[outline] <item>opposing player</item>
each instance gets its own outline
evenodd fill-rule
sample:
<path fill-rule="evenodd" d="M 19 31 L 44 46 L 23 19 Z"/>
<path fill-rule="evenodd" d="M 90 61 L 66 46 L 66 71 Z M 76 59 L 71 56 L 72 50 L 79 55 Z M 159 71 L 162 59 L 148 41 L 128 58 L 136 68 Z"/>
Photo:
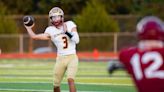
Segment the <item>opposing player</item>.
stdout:
<path fill-rule="evenodd" d="M 67 69 L 67 78 L 69 86 L 69 88 L 70 92 L 76 92 L 76 88 L 75 85 L 74 80 L 78 67 L 78 58 L 76 54 L 76 44 L 80 43 L 79 42 L 79 36 L 77 31 L 76 24 L 72 21 L 70 21 L 64 22 L 64 14 L 63 10 L 58 7 L 54 7 L 49 11 L 49 15 L 50 21 L 52 24 L 53 25 L 46 28 L 44 33 L 36 34 L 33 32 L 32 27 L 35 25 L 31 26 L 26 26 L 25 24 L 25 29 L 26 27 L 27 31 L 31 38 L 36 39 L 43 40 L 47 40 L 51 39 L 54 44 L 56 45 L 57 49 L 57 55 L 56 62 L 54 68 L 54 92 L 60 92 L 60 84 Z"/>
<path fill-rule="evenodd" d="M 138 90 L 138 92 L 164 92 L 164 33 L 163 22 L 158 18 L 154 16 L 147 16 L 140 20 L 136 27 L 137 31 L 137 35 L 139 39 L 139 41 L 138 46 L 125 49 L 123 49 L 120 53 L 119 57 L 120 61 L 124 64 L 127 70 L 133 78 Z"/>

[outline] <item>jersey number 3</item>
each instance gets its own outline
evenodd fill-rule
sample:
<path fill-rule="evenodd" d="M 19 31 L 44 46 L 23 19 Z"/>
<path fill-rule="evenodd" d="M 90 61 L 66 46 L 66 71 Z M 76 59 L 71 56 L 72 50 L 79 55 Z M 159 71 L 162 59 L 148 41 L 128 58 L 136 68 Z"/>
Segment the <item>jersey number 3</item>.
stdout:
<path fill-rule="evenodd" d="M 65 37 L 62 37 L 63 42 L 64 44 L 63 49 L 66 49 L 68 46 L 68 42 L 67 37 L 63 36 Z"/>
<path fill-rule="evenodd" d="M 148 52 L 144 54 L 143 55 L 142 57 L 138 54 L 137 53 L 133 55 L 130 62 L 132 66 L 134 74 L 137 80 L 141 80 L 143 77 L 144 74 L 145 78 L 149 79 L 153 78 L 157 78 L 164 79 L 164 70 L 159 70 L 159 69 L 163 64 L 163 60 L 161 54 L 160 54 L 157 52 Z M 142 65 L 149 63 L 151 61 L 153 61 L 150 65 L 143 69 L 141 69 L 141 64 L 144 64 Z M 140 61 L 141 59 L 141 63 Z"/>

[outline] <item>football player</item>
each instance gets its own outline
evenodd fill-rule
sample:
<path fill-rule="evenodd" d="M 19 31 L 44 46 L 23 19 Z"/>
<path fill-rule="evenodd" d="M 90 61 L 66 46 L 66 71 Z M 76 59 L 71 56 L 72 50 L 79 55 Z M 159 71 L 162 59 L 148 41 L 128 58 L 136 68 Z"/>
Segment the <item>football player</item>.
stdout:
<path fill-rule="evenodd" d="M 132 76 L 138 90 L 138 92 L 164 92 L 164 28 L 163 21 L 158 18 L 159 17 L 151 16 L 146 16 L 139 21 L 136 27 L 136 31 L 138 39 L 139 39 L 138 46 L 134 47 L 132 47 L 121 50 L 119 57 L 120 61 L 124 64 L 128 72 Z"/>
<path fill-rule="evenodd" d="M 56 45 L 57 49 L 57 55 L 56 62 L 54 68 L 54 92 L 60 92 L 60 84 L 67 69 L 67 78 L 69 86 L 69 88 L 70 92 L 76 92 L 76 89 L 74 81 L 75 76 L 78 69 L 78 58 L 76 54 L 76 44 L 80 43 L 79 42 L 79 36 L 77 31 L 76 24 L 72 21 L 70 21 L 64 22 L 64 13 L 62 9 L 58 7 L 53 7 L 49 12 L 49 17 L 50 21 L 52 24 L 53 25 L 49 26 L 46 28 L 44 33 L 36 34 L 33 32 L 32 27 L 34 26 L 28 26 L 24 25 L 27 30 L 27 31 L 31 38 L 36 39 L 43 40 L 47 40 L 51 39 L 52 42 Z"/>

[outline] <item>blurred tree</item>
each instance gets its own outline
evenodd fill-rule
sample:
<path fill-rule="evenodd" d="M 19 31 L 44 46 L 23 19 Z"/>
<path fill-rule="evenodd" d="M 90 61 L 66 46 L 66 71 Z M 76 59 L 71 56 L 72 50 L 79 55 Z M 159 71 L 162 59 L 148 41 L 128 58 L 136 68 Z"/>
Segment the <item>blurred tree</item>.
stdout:
<path fill-rule="evenodd" d="M 108 12 L 108 13 L 113 14 L 129 14 L 133 8 L 133 0 L 101 0 L 101 3 L 102 1 L 104 5 L 105 5 Z"/>
<path fill-rule="evenodd" d="M 52 7 L 60 7 L 64 10 L 65 14 L 73 15 L 78 13 L 81 12 L 82 8 L 84 5 L 86 0 L 35 0 L 34 2 L 35 6 L 35 10 L 37 10 L 36 13 L 38 13 L 47 14 Z"/>
<path fill-rule="evenodd" d="M 33 12 L 33 5 L 34 7 L 33 0 L 0 0 L 1 3 L 5 5 L 4 6 L 8 9 L 6 10 L 11 11 L 8 13 L 13 14 L 30 14 L 31 12 L 32 10 Z"/>
<path fill-rule="evenodd" d="M 11 18 L 13 17 L 9 17 L 8 14 L 7 8 L 1 3 L 0 4 L 0 21 L 1 19 L 0 26 L 0 34 L 16 34 L 18 33 L 18 29 L 16 25 L 16 22 Z M 16 48 L 12 47 L 18 45 L 18 41 L 17 38 L 14 38 L 10 37 L 12 38 L 7 38 L 2 36 L 0 39 L 1 39 L 0 44 L 0 49 L 4 52 L 6 52 L 11 51 L 15 49 Z"/>
<path fill-rule="evenodd" d="M 56 6 L 60 6 L 60 4 L 59 0 L 34 0 L 33 2 L 34 4 L 34 8 L 33 6 L 34 11 L 32 11 L 33 13 L 38 14 L 48 14 L 49 10 L 54 7 Z"/>
<path fill-rule="evenodd" d="M 164 15 L 160 13 L 164 13 L 162 11 L 164 8 L 163 6 L 164 0 L 101 0 L 101 2 L 105 5 L 107 10 L 109 14 L 115 15 L 119 15 L 121 14 L 126 15 L 128 14 L 139 15 L 143 16 L 141 15 L 146 15 L 150 14 L 163 16 Z"/>
<path fill-rule="evenodd" d="M 8 11 L 7 13 L 7 9 L 1 2 L 0 5 L 0 21 L 1 19 L 0 26 L 0 34 L 9 34 L 18 33 L 18 29 L 16 23 L 12 18 L 7 15 Z"/>
<path fill-rule="evenodd" d="M 97 0 L 92 0 L 88 2 L 87 1 L 87 5 L 83 10 L 81 14 L 75 17 L 74 18 L 74 19 L 78 26 L 80 32 L 115 32 L 119 31 L 118 25 L 116 21 L 111 18 L 107 13 L 104 6 Z"/>
<path fill-rule="evenodd" d="M 164 0 L 146 0 L 138 2 L 137 7 L 138 10 L 135 10 L 131 13 L 135 14 L 144 15 L 142 16 L 147 15 L 151 15 L 160 16 L 164 16 L 164 11 L 163 13 L 164 7 L 163 6 Z"/>
<path fill-rule="evenodd" d="M 7 9 L 11 11 L 10 14 L 47 14 L 51 8 L 56 6 L 60 7 L 64 10 L 66 14 L 76 14 L 80 12 L 81 12 L 83 6 L 84 8 L 85 4 L 85 2 L 88 0 L 0 0 L 0 3 L 3 3 L 7 8 Z"/>
<path fill-rule="evenodd" d="M 72 15 L 81 13 L 81 12 L 83 8 L 84 6 L 85 8 L 86 2 L 87 1 L 89 0 L 61 0 L 61 6 L 64 10 L 66 14 L 71 14 Z"/>

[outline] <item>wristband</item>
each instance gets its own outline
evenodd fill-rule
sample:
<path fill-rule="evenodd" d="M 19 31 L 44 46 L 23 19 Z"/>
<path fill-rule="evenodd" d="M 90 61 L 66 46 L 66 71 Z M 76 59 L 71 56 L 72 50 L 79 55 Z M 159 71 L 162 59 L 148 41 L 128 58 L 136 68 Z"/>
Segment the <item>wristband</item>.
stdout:
<path fill-rule="evenodd" d="M 65 34 L 70 38 L 72 38 L 72 35 L 68 32 L 66 30 Z"/>

